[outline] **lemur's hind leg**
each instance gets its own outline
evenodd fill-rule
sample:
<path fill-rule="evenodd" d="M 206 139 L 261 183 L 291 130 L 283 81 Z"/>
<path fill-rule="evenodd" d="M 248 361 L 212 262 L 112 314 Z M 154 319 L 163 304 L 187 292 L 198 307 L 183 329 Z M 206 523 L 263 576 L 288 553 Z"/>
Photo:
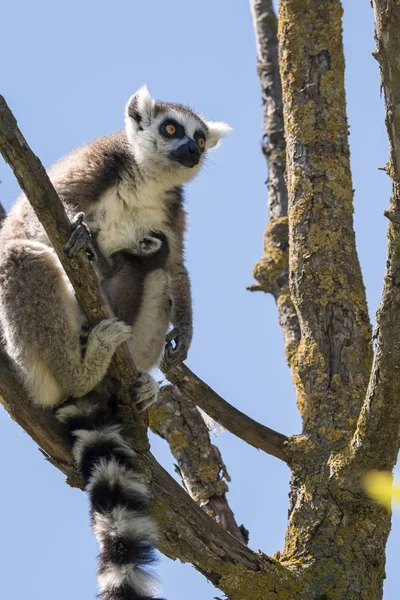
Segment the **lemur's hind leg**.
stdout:
<path fill-rule="evenodd" d="M 0 258 L 0 316 L 8 351 L 22 368 L 33 400 L 42 405 L 55 405 L 69 396 L 81 397 L 95 387 L 104 376 L 117 346 L 131 338 L 132 332 L 131 327 L 116 319 L 104 320 L 92 329 L 87 337 L 86 352 L 82 352 L 80 337 L 83 318 L 71 286 L 54 251 L 47 246 L 38 242 L 23 240 L 11 240 L 2 250 Z"/>

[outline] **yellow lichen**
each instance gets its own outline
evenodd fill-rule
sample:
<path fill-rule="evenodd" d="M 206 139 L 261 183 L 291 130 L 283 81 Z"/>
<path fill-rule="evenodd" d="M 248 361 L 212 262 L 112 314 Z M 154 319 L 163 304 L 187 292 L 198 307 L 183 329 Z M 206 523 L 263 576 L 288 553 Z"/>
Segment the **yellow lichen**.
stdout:
<path fill-rule="evenodd" d="M 217 482 L 220 469 L 219 464 L 213 463 L 210 464 L 206 463 L 200 463 L 198 467 L 198 474 L 201 480 L 206 483 L 212 483 Z"/>

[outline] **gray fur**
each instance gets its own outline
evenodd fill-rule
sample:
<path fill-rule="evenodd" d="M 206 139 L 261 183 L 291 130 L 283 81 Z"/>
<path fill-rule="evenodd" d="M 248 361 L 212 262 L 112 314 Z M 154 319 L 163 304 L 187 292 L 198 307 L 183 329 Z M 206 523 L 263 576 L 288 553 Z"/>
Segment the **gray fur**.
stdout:
<path fill-rule="evenodd" d="M 189 168 L 172 161 L 168 156 L 182 141 L 163 139 L 159 131 L 160 123 L 167 118 L 173 118 L 185 127 L 186 137 L 191 140 L 200 127 L 207 140 L 206 151 L 215 145 L 228 129 L 223 124 L 206 122 L 199 116 L 182 106 L 155 102 L 143 87 L 129 101 L 126 111 L 126 130 L 91 142 L 68 155 L 50 169 L 49 175 L 71 219 L 79 212 L 85 212 L 87 225 L 96 232 L 99 249 L 106 260 L 119 250 L 137 248 L 140 241 L 151 232 L 161 231 L 168 239 L 169 253 L 164 266 L 145 274 L 144 281 L 138 283 L 137 270 L 125 266 L 116 273 L 107 291 L 116 314 L 129 325 L 116 321 L 101 323 L 90 332 L 84 357 L 81 352 L 80 333 L 83 318 L 70 285 L 42 227 L 25 197 L 21 196 L 5 220 L 0 235 L 0 319 L 8 351 L 24 370 L 33 401 L 54 406 L 68 396 L 82 396 L 103 378 L 117 345 L 129 339 L 138 369 L 147 371 L 159 363 L 163 352 L 166 334 L 170 321 L 175 329 L 176 351 L 170 344 L 166 359 L 172 364 L 185 358 L 191 341 L 192 327 L 190 284 L 183 257 L 186 216 L 182 204 L 182 185 L 194 177 L 201 167 L 205 152 L 197 166 Z M 135 289 L 141 300 L 135 309 Z M 129 298 L 134 309 L 129 310 Z"/>

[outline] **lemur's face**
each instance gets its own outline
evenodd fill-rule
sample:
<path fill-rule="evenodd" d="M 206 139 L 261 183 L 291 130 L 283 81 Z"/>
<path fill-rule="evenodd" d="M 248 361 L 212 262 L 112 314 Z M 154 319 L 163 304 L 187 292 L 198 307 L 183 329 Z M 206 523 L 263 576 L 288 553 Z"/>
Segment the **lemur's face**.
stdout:
<path fill-rule="evenodd" d="M 224 123 L 208 122 L 192 111 L 184 106 L 154 101 L 145 87 L 141 88 L 129 101 L 126 108 L 126 128 L 129 141 L 134 151 L 135 157 L 143 168 L 156 171 L 163 171 L 169 173 L 176 184 L 185 183 L 194 177 L 200 169 L 205 156 L 208 151 L 216 147 L 221 138 L 229 132 L 230 128 Z"/>

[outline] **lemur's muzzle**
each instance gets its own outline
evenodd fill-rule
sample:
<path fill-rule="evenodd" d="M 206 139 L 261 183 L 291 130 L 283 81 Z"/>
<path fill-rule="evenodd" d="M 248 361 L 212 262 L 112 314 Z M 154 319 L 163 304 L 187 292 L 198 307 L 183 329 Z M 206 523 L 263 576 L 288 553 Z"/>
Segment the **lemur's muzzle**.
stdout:
<path fill-rule="evenodd" d="M 169 158 L 188 168 L 192 168 L 199 163 L 201 154 L 200 150 L 198 146 L 194 140 L 188 140 L 186 143 L 182 144 L 177 148 L 169 153 Z"/>

